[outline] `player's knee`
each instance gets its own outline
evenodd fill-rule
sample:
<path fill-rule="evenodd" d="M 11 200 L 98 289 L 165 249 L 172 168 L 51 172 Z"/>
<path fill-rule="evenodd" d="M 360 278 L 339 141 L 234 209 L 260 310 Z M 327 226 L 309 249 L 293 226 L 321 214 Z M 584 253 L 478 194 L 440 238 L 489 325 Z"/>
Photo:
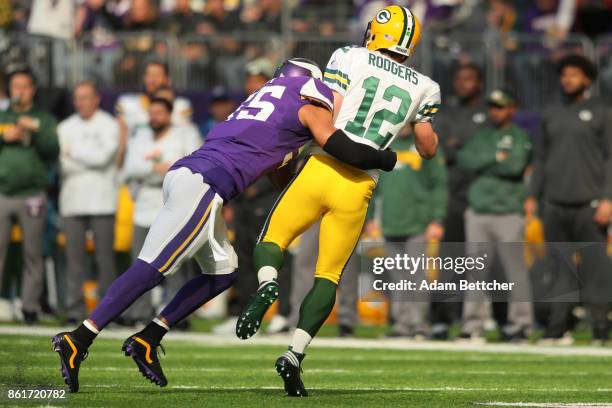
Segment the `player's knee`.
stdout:
<path fill-rule="evenodd" d="M 265 242 L 259 242 L 255 247 L 253 254 L 253 258 L 255 269 L 258 270 L 264 266 L 271 266 L 278 270 L 282 268 L 284 257 L 284 248 L 274 242 Z"/>
<path fill-rule="evenodd" d="M 257 245 L 261 245 L 262 247 L 266 247 L 275 252 L 284 252 L 286 248 L 284 245 L 277 240 L 269 239 L 264 239 L 260 241 Z"/>
<path fill-rule="evenodd" d="M 230 256 L 226 259 L 220 260 L 208 259 L 202 260 L 204 259 L 195 258 L 200 268 L 201 273 L 212 275 L 228 275 L 234 273 L 238 266 L 237 258 L 234 253 L 234 257 Z"/>
<path fill-rule="evenodd" d="M 277 245 L 283 251 L 285 250 L 289 243 L 285 242 L 284 234 L 280 230 L 277 234 L 273 231 L 267 231 L 259 237 L 257 244 L 264 243 L 268 243 Z"/>
<path fill-rule="evenodd" d="M 143 260 L 138 258 L 121 276 L 125 276 L 128 281 L 144 285 L 147 290 L 156 286 L 162 282 L 165 276 L 161 273 L 158 268 Z"/>
<path fill-rule="evenodd" d="M 315 278 L 319 278 L 324 279 L 330 281 L 336 285 L 338 285 L 340 280 L 341 275 L 341 271 L 318 271 L 318 269 L 315 273 Z"/>

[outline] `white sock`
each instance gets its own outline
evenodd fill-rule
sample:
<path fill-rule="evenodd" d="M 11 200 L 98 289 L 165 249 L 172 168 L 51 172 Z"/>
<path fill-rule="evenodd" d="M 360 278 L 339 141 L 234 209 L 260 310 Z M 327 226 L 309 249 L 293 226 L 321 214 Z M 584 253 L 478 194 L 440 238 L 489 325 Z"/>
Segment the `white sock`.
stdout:
<path fill-rule="evenodd" d="M 162 327 L 168 331 L 170 330 L 169 326 L 163 321 L 160 319 L 158 319 L 157 317 L 153 319 L 153 322 L 158 325 Z"/>
<path fill-rule="evenodd" d="M 291 344 L 291 350 L 297 353 L 303 354 L 306 348 L 309 344 L 311 342 L 312 338 L 307 332 L 299 328 L 295 330 L 293 338 Z"/>
<path fill-rule="evenodd" d="M 83 324 L 86 328 L 92 332 L 97 335 L 99 334 L 99 330 L 92 324 L 87 320 L 86 319 L 83 323 Z"/>
<path fill-rule="evenodd" d="M 264 282 L 270 281 L 272 280 L 276 280 L 278 276 L 278 272 L 274 267 L 270 266 L 265 266 L 261 268 L 260 268 L 257 274 L 259 283 L 260 285 Z"/>

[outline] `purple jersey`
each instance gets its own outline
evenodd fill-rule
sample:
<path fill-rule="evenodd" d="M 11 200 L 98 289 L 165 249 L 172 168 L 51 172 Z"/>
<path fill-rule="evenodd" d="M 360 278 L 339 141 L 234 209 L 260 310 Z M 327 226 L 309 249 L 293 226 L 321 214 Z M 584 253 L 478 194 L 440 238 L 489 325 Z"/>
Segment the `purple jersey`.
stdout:
<path fill-rule="evenodd" d="M 316 100 L 333 110 L 333 96 L 331 90 L 319 80 L 309 77 L 281 77 L 272 79 L 258 91 L 248 97 L 226 120 L 211 129 L 203 146 L 191 154 L 177 161 L 171 168 L 186 167 L 195 173 L 200 173 L 216 192 L 227 201 L 243 191 L 263 174 L 278 167 L 296 155 L 300 148 L 312 138 L 308 129 L 302 125 L 298 117 L 299 108 L 311 102 L 304 97 Z"/>

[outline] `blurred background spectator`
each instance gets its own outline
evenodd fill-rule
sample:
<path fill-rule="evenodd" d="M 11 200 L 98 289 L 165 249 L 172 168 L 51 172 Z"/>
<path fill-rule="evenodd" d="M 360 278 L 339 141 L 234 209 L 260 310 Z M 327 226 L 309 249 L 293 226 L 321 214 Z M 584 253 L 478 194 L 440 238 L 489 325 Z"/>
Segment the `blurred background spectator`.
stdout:
<path fill-rule="evenodd" d="M 80 322 L 87 314 L 82 288 L 86 279 L 87 263 L 86 243 L 88 230 L 92 232 L 94 245 L 95 263 L 97 274 L 98 290 L 103 293 L 117 275 L 113 249 L 115 214 L 117 203 L 117 180 L 116 157 L 119 144 L 119 128 L 115 119 L 108 113 L 99 109 L 100 97 L 95 84 L 89 81 L 78 84 L 74 91 L 74 104 L 76 113 L 60 123 L 58 127 L 58 135 L 60 144 L 61 186 L 59 206 L 66 238 L 66 284 L 65 309 L 68 320 L 72 323 Z"/>
<path fill-rule="evenodd" d="M 201 133 L 205 139 L 209 131 L 217 124 L 226 120 L 229 115 L 236 109 L 237 105 L 235 101 L 231 97 L 222 86 L 213 88 L 212 92 L 212 96 L 209 108 L 210 118 L 201 126 Z"/>
<path fill-rule="evenodd" d="M 172 102 L 162 98 L 152 98 L 149 103 L 148 113 L 149 121 L 147 126 L 138 126 L 134 133 L 129 139 L 127 146 L 125 161 L 121 169 L 121 176 L 128 186 L 135 204 L 133 219 L 134 227 L 132 243 L 132 260 L 136 259 L 141 250 L 150 227 L 163 204 L 162 186 L 164 175 L 175 161 L 197 149 L 201 144 L 199 138 L 193 138 L 193 133 L 184 133 L 184 126 L 172 124 L 172 115 L 173 109 Z M 129 323 L 136 322 L 147 322 L 150 318 L 153 308 L 150 293 L 136 301 L 126 312 L 124 316 Z M 188 264 L 184 264 L 178 274 L 177 278 L 169 279 L 173 281 L 182 278 L 189 277 Z"/>
<path fill-rule="evenodd" d="M 398 162 L 393 171 L 381 174 L 377 187 L 374 200 L 369 209 L 369 216 L 379 213 L 380 224 L 373 218 L 365 229 L 381 229 L 385 242 L 392 243 L 395 253 L 424 254 L 435 255 L 426 249 L 433 244 L 437 249 L 444 235 L 443 221 L 446 215 L 448 202 L 448 193 L 447 172 L 443 153 L 432 160 L 423 160 L 417 151 L 410 133 L 410 127 L 406 126 L 390 147 L 398 154 Z M 391 321 L 392 325 L 388 337 L 409 337 L 419 339 L 427 339 L 430 335 L 430 298 L 428 292 L 412 300 L 403 293 L 397 292 L 391 300 Z M 416 272 L 421 278 L 432 280 L 425 268 Z M 395 271 L 394 281 L 401 281 L 403 272 Z M 380 206 L 375 204 L 380 200 Z"/>
<path fill-rule="evenodd" d="M 113 82 L 113 69 L 117 59 L 120 49 L 120 45 L 113 33 L 121 27 L 121 19 L 110 11 L 107 3 L 103 0 L 88 0 L 77 9 L 76 19 L 74 31 L 77 38 L 87 45 L 83 56 L 86 60 L 85 77 L 96 80 L 100 84 L 104 86 L 110 86 Z"/>
<path fill-rule="evenodd" d="M 246 77 L 244 83 L 244 96 L 249 95 L 256 91 L 260 88 L 273 76 L 275 69 L 274 65 L 268 60 L 264 58 L 259 58 L 248 62 L 245 66 L 245 71 Z"/>
<path fill-rule="evenodd" d="M 523 203 L 526 194 L 524 177 L 531 162 L 532 144 L 528 134 L 512 122 L 517 109 L 515 97 L 507 90 L 493 90 L 487 101 L 489 107 L 488 116 L 490 125 L 482 129 L 472 136 L 461 149 L 457 156 L 458 167 L 475 175 L 468 189 L 468 208 L 465 213 L 467 254 L 486 254 L 488 268 L 471 276 L 470 280 L 490 280 L 494 260 L 498 258 L 508 281 L 515 285 L 508 300 L 507 320 L 508 324 L 501 328 L 501 334 L 507 341 L 526 341 L 533 325 L 533 316 L 528 272 L 523 255 L 523 246 L 515 244 L 522 242 L 525 234 L 524 230 Z M 487 312 L 485 292 L 471 291 L 464 296 L 461 338 L 472 340 L 483 340 Z"/>
<path fill-rule="evenodd" d="M 241 24 L 239 12 L 235 10 L 229 10 L 225 5 L 223 0 L 211 0 L 206 2 L 204 9 L 204 15 L 200 24 L 198 24 L 196 31 L 201 34 L 208 34 L 230 32 L 239 30 Z"/>
<path fill-rule="evenodd" d="M 200 26 L 204 21 L 204 17 L 202 13 L 198 12 L 193 9 L 189 0 L 176 0 L 174 8 L 172 12 L 162 18 L 161 25 L 162 29 L 167 32 L 174 35 L 181 36 L 198 32 Z"/>
<path fill-rule="evenodd" d="M 167 65 L 157 61 L 152 61 L 146 64 L 142 81 L 142 93 L 135 94 L 129 93 L 120 96 L 115 107 L 117 118 L 119 122 L 121 131 L 120 136 L 119 163 L 123 161 L 124 150 L 129 137 L 133 136 L 139 126 L 148 125 L 149 118 L 148 113 L 148 108 L 151 98 L 159 91 L 163 89 L 170 88 L 171 82 Z M 171 106 L 173 106 L 172 119 L 175 124 L 186 123 L 191 122 L 192 109 L 189 101 L 180 97 L 174 99 Z"/>
<path fill-rule="evenodd" d="M 0 208 L 0 272 L 4 271 L 6 256 L 11 236 L 11 229 L 15 220 L 19 224 L 22 234 L 24 265 L 22 275 L 21 297 L 23 318 L 26 323 L 33 324 L 37 322 L 41 309 L 41 297 L 44 289 L 43 240 L 47 210 L 47 197 L 46 192 L 49 182 L 49 168 L 56 164 L 59 148 L 56 132 L 56 120 L 51 114 L 38 108 L 34 102 L 37 87 L 35 78 L 30 71 L 20 70 L 10 74 L 8 82 L 11 103 L 8 109 L 0 113 Z"/>
<path fill-rule="evenodd" d="M 452 93 L 445 94 L 443 103 L 433 122 L 434 127 L 440 136 L 440 147 L 445 156 L 448 174 L 448 207 L 443 221 L 444 231 L 443 243 L 466 242 L 464 214 L 467 209 L 467 191 L 473 176 L 457 167 L 457 155 L 462 146 L 469 141 L 471 137 L 486 125 L 487 117 L 487 108 L 482 98 L 485 85 L 485 79 L 481 68 L 473 63 L 464 63 L 456 67 L 452 74 Z M 432 328 L 432 336 L 438 339 L 444 339 L 448 337 L 450 324 L 461 316 L 461 304 L 449 302 L 437 302 L 432 305 L 431 318 L 433 323 Z M 445 246 L 442 252 L 444 256 L 462 256 L 466 253 L 463 245 L 450 245 Z M 433 292 L 432 301 L 436 302 L 438 294 Z M 457 277 L 447 277 L 451 281 Z"/>
<path fill-rule="evenodd" d="M 195 124 L 192 120 L 192 110 L 190 100 L 180 97 L 178 97 L 173 89 L 169 87 L 161 87 L 154 92 L 152 96 L 154 98 L 159 98 L 164 99 L 172 103 L 173 108 L 171 120 L 172 124 L 176 126 L 180 126 L 184 128 L 183 130 L 187 132 L 188 131 L 192 133 L 191 137 L 199 138 L 199 132 Z"/>
<path fill-rule="evenodd" d="M 281 0 L 260 0 L 256 2 L 252 2 L 244 8 L 241 18 L 247 29 L 255 31 L 269 31 L 281 33 L 282 13 L 283 4 Z"/>
<path fill-rule="evenodd" d="M 553 251 L 549 251 L 547 272 L 552 274 L 550 293 L 558 295 L 575 291 L 575 280 L 583 282 L 586 287 L 581 295 L 591 300 L 596 299 L 597 285 L 608 288 L 607 275 L 602 275 L 600 271 L 609 270 L 609 259 L 606 255 L 605 244 L 608 239 L 607 228 L 612 218 L 612 133 L 612 108 L 599 99 L 590 96 L 591 87 L 597 76 L 596 66 L 583 57 L 571 54 L 559 63 L 559 79 L 564 98 L 563 102 L 549 105 L 543 114 L 541 132 L 536 145 L 534 168 L 529 198 L 525 201 L 525 212 L 529 215 L 535 214 L 537 207 L 543 219 L 545 237 L 548 242 L 582 242 L 590 244 L 580 251 L 582 260 L 568 273 L 563 273 L 567 266 L 567 261 Z M 579 302 L 580 296 L 567 302 L 551 303 L 545 338 L 551 340 L 561 340 L 572 327 L 572 300 Z M 601 301 L 587 302 L 593 318 L 593 339 L 606 341 L 609 337 L 608 304 Z"/>
<path fill-rule="evenodd" d="M 467 208 L 467 191 L 472 178 L 470 174 L 457 167 L 457 154 L 463 145 L 469 141 L 471 137 L 484 127 L 487 121 L 487 108 L 482 96 L 484 81 L 482 70 L 477 66 L 470 63 L 456 68 L 453 77 L 453 94 L 447 96 L 434 123 L 437 132 L 440 136 L 440 146 L 446 158 L 449 171 L 449 180 L 450 196 L 448 213 L 445 219 L 446 242 L 465 242 L 464 214 Z"/>
<path fill-rule="evenodd" d="M 141 31 L 154 30 L 161 27 L 159 26 L 160 16 L 156 5 L 153 0 L 132 0 L 131 5 L 127 12 L 122 19 L 122 28 L 127 31 Z"/>
<path fill-rule="evenodd" d="M 73 38 L 74 34 L 75 2 L 71 1 L 60 1 L 32 0 L 30 5 L 28 25 L 28 32 L 31 34 L 43 35 L 66 40 Z"/>
<path fill-rule="evenodd" d="M 568 34 L 573 25 L 576 8 L 576 0 L 535 0 L 526 10 L 523 16 L 523 31 L 527 33 L 538 33 L 543 34 L 551 39 L 564 39 Z"/>

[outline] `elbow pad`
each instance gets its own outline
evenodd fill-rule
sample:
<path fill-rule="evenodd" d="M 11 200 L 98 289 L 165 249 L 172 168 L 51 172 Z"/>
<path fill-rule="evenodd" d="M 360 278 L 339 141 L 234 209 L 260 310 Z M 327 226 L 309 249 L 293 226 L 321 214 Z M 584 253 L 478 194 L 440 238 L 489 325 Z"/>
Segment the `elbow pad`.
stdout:
<path fill-rule="evenodd" d="M 336 158 L 348 164 L 363 170 L 380 169 L 387 171 L 392 170 L 396 162 L 396 153 L 389 150 L 382 151 L 367 145 L 353 141 L 341 130 L 336 130 L 323 147 L 324 151 Z"/>
<path fill-rule="evenodd" d="M 386 149 L 381 151 L 380 150 L 381 158 L 381 165 L 380 169 L 384 171 L 388 172 L 394 169 L 395 166 L 397 161 L 397 154 L 389 148 Z"/>

